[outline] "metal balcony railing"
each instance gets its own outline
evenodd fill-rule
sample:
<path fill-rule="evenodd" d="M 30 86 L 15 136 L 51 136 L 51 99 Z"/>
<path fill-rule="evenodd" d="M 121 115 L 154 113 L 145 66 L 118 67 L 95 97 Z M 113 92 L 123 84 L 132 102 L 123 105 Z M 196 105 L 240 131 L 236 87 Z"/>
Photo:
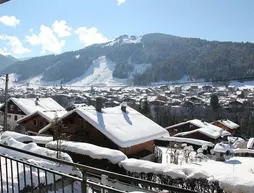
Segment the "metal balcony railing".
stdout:
<path fill-rule="evenodd" d="M 19 159 L 6 155 L 0 154 L 0 193 L 44 193 L 48 192 L 53 193 L 76 193 L 109 192 L 116 192 L 116 193 L 136 191 L 149 192 L 162 192 L 160 191 L 171 193 L 194 193 L 194 191 L 178 188 L 171 186 L 157 183 L 116 173 L 95 168 L 88 166 L 57 159 L 12 147 L 0 144 L 0 147 L 6 148 L 10 150 L 36 157 L 36 158 L 45 160 L 66 166 L 66 167 L 70 166 L 76 169 L 83 174 L 79 177 L 57 171 L 30 163 L 25 159 Z M 142 186 L 135 186 L 132 184 L 139 184 Z M 146 188 L 139 188 L 144 187 Z"/>

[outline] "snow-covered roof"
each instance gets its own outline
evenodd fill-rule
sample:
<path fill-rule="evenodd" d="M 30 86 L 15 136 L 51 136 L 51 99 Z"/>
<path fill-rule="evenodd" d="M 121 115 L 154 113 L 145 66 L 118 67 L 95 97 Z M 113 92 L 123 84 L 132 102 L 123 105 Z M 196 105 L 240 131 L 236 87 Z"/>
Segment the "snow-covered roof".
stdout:
<path fill-rule="evenodd" d="M 254 148 L 254 138 L 250 138 L 248 141 L 247 146 L 248 149 L 250 149 Z"/>
<path fill-rule="evenodd" d="M 53 141 L 53 137 L 47 136 L 28 136 L 32 138 L 34 143 L 39 144 L 44 144 L 44 145 L 52 141 Z"/>
<path fill-rule="evenodd" d="M 61 110 L 63 111 L 36 111 L 22 118 L 17 121 L 18 124 L 21 123 L 26 120 L 36 115 L 39 115 L 43 117 L 50 122 L 51 121 L 56 117 L 60 118 L 61 117 L 67 113 L 67 111 L 65 110 Z"/>
<path fill-rule="evenodd" d="M 229 132 L 225 130 L 223 130 L 221 134 L 222 137 L 230 136 L 233 135 Z"/>
<path fill-rule="evenodd" d="M 214 152 L 225 153 L 228 151 L 230 151 L 230 149 L 231 149 L 229 144 L 219 143 L 217 143 L 214 148 L 214 150 L 213 148 Z"/>
<path fill-rule="evenodd" d="M 211 138 L 215 139 L 219 138 L 222 134 L 223 133 L 223 129 L 222 129 L 216 126 L 214 128 L 213 125 L 209 124 L 210 125 L 206 125 L 206 127 L 200 128 L 193 130 L 185 132 L 181 132 L 174 135 L 175 137 L 179 136 L 183 136 L 191 134 L 197 132 L 199 132 Z"/>
<path fill-rule="evenodd" d="M 107 148 L 101 147 L 91 144 L 87 143 L 75 142 L 71 141 L 67 141 L 61 140 L 61 144 L 59 147 L 60 149 L 64 151 L 64 150 L 75 153 L 79 154 L 86 155 L 94 159 L 106 159 L 110 161 L 111 163 L 116 164 L 123 160 L 127 159 L 127 156 L 123 153 L 120 151 Z M 52 149 L 56 149 L 57 147 L 57 142 L 55 141 L 54 141 L 47 143 L 45 147 Z"/>
<path fill-rule="evenodd" d="M 157 140 L 159 140 L 173 142 L 187 143 L 201 146 L 204 145 L 206 145 L 212 147 L 214 146 L 214 144 L 210 142 L 202 140 L 189 138 L 175 137 L 163 137 Z"/>
<path fill-rule="evenodd" d="M 49 141 L 53 141 L 53 137 L 37 136 L 30 136 L 23 134 L 15 132 L 10 131 L 7 131 L 3 132 L 0 136 L 0 140 L 7 138 L 7 137 L 11 137 L 20 142 L 33 142 L 37 144 L 45 144 L 51 142 Z"/>
<path fill-rule="evenodd" d="M 130 107 L 127 107 L 127 114 L 121 110 L 121 106 L 119 106 L 102 109 L 102 113 L 97 111 L 93 106 L 86 106 L 88 107 L 77 108 L 71 111 L 59 119 L 63 119 L 73 113 L 79 114 L 83 119 L 87 121 L 116 144 L 121 147 L 128 147 L 132 146 L 152 140 L 165 136 L 169 136 L 168 132 L 165 129 L 137 111 Z M 47 126 L 40 130 L 39 134 L 47 130 L 51 126 L 47 124 Z"/>
<path fill-rule="evenodd" d="M 236 148 L 238 149 L 231 149 L 231 152 L 234 153 L 245 153 L 254 154 L 254 149 L 248 149 L 244 148 L 246 149 Z"/>
<path fill-rule="evenodd" d="M 241 144 L 245 143 L 245 140 L 240 137 L 227 136 L 229 137 L 227 137 L 228 141 L 232 144 L 232 147 L 237 148 L 239 144 Z"/>
<path fill-rule="evenodd" d="M 13 98 L 13 97 L 8 100 L 8 101 L 12 101 L 27 115 L 32 113 L 36 111 L 42 111 L 40 112 L 47 111 L 65 111 L 64 107 L 63 107 L 54 100 L 51 98 L 39 98 L 38 105 L 36 105 L 35 100 L 36 102 L 36 98 Z"/>
<path fill-rule="evenodd" d="M 185 122 L 183 122 L 173 125 L 166 127 L 166 129 L 168 129 L 183 125 L 190 123 L 191 124 L 197 126 L 195 127 L 204 128 L 208 127 L 210 128 L 219 129 L 217 128 L 221 129 L 220 128 L 216 126 L 211 124 L 204 121 L 198 120 L 200 119 L 191 119 L 193 120 L 189 120 Z"/>
<path fill-rule="evenodd" d="M 2 140 L 6 138 L 11 137 L 20 142 L 33 142 L 33 140 L 30 136 L 15 132 L 10 131 L 6 131 L 2 133 L 0 137 L 0 140 Z"/>
<path fill-rule="evenodd" d="M 222 124 L 231 129 L 235 129 L 239 127 L 239 125 L 227 119 L 228 120 L 218 120 L 218 122 Z"/>

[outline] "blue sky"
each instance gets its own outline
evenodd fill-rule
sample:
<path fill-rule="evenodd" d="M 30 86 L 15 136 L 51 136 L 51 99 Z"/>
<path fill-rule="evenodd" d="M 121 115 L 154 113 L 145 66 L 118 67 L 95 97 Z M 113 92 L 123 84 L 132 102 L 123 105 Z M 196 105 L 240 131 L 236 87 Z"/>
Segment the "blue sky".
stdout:
<path fill-rule="evenodd" d="M 95 43 L 106 42 L 124 34 L 131 35 L 140 35 L 154 32 L 158 32 L 187 37 L 195 37 L 210 40 L 248 42 L 254 42 L 254 1 L 252 0 L 177 0 L 71 0 L 11 0 L 10 2 L 0 5 L 0 54 L 10 54 L 18 58 L 61 53 L 67 51 L 76 50 Z"/>

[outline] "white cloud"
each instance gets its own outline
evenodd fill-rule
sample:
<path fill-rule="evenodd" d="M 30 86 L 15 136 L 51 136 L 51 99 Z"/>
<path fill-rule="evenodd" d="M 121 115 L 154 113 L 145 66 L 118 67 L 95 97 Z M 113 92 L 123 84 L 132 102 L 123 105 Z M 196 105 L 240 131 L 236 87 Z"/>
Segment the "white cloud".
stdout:
<path fill-rule="evenodd" d="M 73 29 L 68 26 L 66 21 L 62 20 L 58 21 L 56 20 L 52 25 L 52 29 L 58 36 L 59 37 L 66 37 L 71 35 L 70 31 Z"/>
<path fill-rule="evenodd" d="M 80 41 L 86 46 L 92 45 L 92 44 L 108 42 L 109 41 L 104 35 L 99 32 L 98 33 L 98 29 L 94 27 L 89 28 L 85 27 L 80 27 L 76 29 L 75 32 L 78 36 Z"/>
<path fill-rule="evenodd" d="M 11 54 L 8 50 L 7 48 L 2 48 L 4 49 L 0 49 L 0 55 L 5 55 L 3 56 L 11 55 Z"/>
<path fill-rule="evenodd" d="M 1 17 L 0 18 L 0 22 L 8 26 L 14 27 L 20 23 L 20 20 L 18 19 L 14 16 L 3 16 Z"/>
<path fill-rule="evenodd" d="M 38 35 L 34 34 L 33 34 L 30 36 L 26 36 L 26 41 L 29 42 L 32 46 L 41 45 L 42 52 L 44 55 L 47 51 L 56 54 L 61 53 L 62 49 L 62 47 L 65 45 L 65 41 L 63 40 L 59 41 L 58 39 L 53 32 L 53 31 L 51 28 L 47 26 L 41 25 L 40 29 L 40 33 Z"/>
<path fill-rule="evenodd" d="M 126 0 L 117 0 L 117 4 L 120 5 L 124 3 L 125 3 Z"/>
<path fill-rule="evenodd" d="M 20 41 L 18 37 L 14 36 L 2 35 L 0 35 L 0 40 L 4 40 L 8 42 L 7 44 L 11 46 L 11 52 L 14 54 L 23 54 L 29 52 L 31 52 L 31 50 L 28 50 L 30 49 L 24 47 L 22 42 Z"/>

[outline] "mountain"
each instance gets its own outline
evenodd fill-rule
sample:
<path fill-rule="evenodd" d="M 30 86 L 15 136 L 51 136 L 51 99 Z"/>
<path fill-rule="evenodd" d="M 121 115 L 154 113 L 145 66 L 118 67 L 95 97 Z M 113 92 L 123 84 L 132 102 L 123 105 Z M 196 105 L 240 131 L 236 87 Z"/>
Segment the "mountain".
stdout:
<path fill-rule="evenodd" d="M 18 58 L 19 61 L 23 61 L 28 60 L 34 57 L 25 57 L 23 58 Z"/>
<path fill-rule="evenodd" d="M 224 42 L 202 40 L 197 38 L 186 38 L 157 33 L 140 36 L 132 36 L 124 35 L 119 37 L 112 41 L 102 44 L 96 44 L 77 51 L 68 52 L 58 55 L 51 55 L 38 57 L 23 61 L 19 61 L 0 71 L 3 73 L 14 73 L 19 75 L 19 81 L 35 78 L 41 82 L 57 82 L 62 84 L 81 85 L 101 84 L 107 82 L 117 84 L 124 84 L 132 82 L 137 85 L 143 85 L 150 84 L 151 82 L 179 80 L 183 77 L 188 77 L 189 80 L 195 80 L 199 79 L 210 80 L 220 80 L 236 78 L 250 77 L 254 77 L 254 44 L 250 43 Z"/>
<path fill-rule="evenodd" d="M 9 55 L 5 56 L 6 55 L 1 55 L 0 53 L 0 71 L 12 64 L 13 64 L 19 60 Z"/>

